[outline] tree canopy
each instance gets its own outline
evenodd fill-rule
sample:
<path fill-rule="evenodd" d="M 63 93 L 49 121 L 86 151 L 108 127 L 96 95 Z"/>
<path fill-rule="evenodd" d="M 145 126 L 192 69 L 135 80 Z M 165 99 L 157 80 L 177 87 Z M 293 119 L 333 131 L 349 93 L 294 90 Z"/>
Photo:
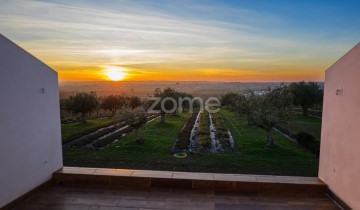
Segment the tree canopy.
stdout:
<path fill-rule="evenodd" d="M 301 106 L 303 113 L 304 116 L 308 116 L 308 110 L 315 105 L 319 105 L 322 104 L 323 94 L 323 90 L 321 89 L 319 84 L 315 82 L 307 82 L 301 81 L 303 82 L 294 82 L 289 85 L 289 87 L 291 91 L 294 96 L 293 100 L 293 104 L 296 106 Z"/>
<path fill-rule="evenodd" d="M 96 92 L 80 92 L 73 96 L 70 96 L 64 103 L 66 108 L 76 114 L 80 113 L 82 121 L 85 122 L 86 120 L 86 114 L 96 109 L 98 102 L 96 94 Z"/>
<path fill-rule="evenodd" d="M 267 144 L 270 148 L 275 145 L 275 143 L 272 137 L 272 130 L 278 123 L 282 121 L 286 121 L 289 113 L 289 109 L 292 103 L 292 95 L 287 87 L 279 87 L 269 91 L 262 95 L 251 94 L 248 99 L 248 103 L 250 103 L 249 107 L 251 107 L 250 112 L 251 117 L 254 123 L 262 127 L 266 130 L 267 134 Z"/>
<path fill-rule="evenodd" d="M 162 90 L 159 88 L 155 89 L 154 93 L 154 97 L 159 98 L 160 102 L 154 107 L 154 110 L 159 111 L 161 116 L 161 122 L 165 124 L 165 118 L 166 114 L 176 113 L 177 112 L 179 108 L 189 108 L 190 104 L 188 100 L 180 101 L 180 98 L 184 98 L 186 97 L 189 99 L 193 98 L 193 96 L 189 94 L 181 92 L 179 92 L 172 88 L 169 87 Z"/>
<path fill-rule="evenodd" d="M 147 118 L 146 113 L 144 109 L 140 107 L 138 107 L 134 109 L 130 109 L 124 110 L 124 111 L 122 115 L 122 120 L 125 121 L 128 126 L 134 128 L 134 130 L 136 138 L 136 142 L 139 143 L 143 143 L 143 139 L 140 135 L 139 130 L 143 124 L 144 125 L 147 121 Z"/>
<path fill-rule="evenodd" d="M 279 122 L 287 120 L 288 113 L 292 103 L 292 95 L 289 88 L 285 86 L 281 86 L 276 88 L 267 90 L 262 94 L 256 94 L 253 92 L 246 94 L 239 94 L 231 93 L 227 94 L 222 98 L 223 106 L 228 107 L 240 115 L 240 114 L 244 114 L 247 118 L 249 125 L 256 125 L 266 130 L 267 134 L 267 144 L 270 148 L 275 145 L 275 143 L 272 137 L 272 130 Z"/>
<path fill-rule="evenodd" d="M 106 97 L 102 100 L 101 107 L 105 110 L 109 110 L 112 114 L 112 116 L 114 116 L 116 112 L 116 111 L 120 109 L 126 105 L 126 98 L 122 96 L 116 95 L 110 95 Z"/>
<path fill-rule="evenodd" d="M 141 99 L 139 99 L 141 98 L 136 96 L 132 96 L 127 98 L 129 105 L 132 109 L 134 109 L 142 105 L 143 104 Z"/>

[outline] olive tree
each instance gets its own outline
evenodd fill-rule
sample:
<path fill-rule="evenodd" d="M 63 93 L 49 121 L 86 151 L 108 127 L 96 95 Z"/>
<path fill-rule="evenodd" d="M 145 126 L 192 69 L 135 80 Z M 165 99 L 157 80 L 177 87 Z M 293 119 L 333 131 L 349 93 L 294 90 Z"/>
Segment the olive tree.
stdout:
<path fill-rule="evenodd" d="M 132 109 L 128 109 L 123 111 L 122 117 L 123 119 L 129 127 L 133 128 L 135 133 L 135 141 L 140 144 L 141 143 L 143 143 L 143 139 L 140 135 L 139 131 L 143 124 L 144 125 L 147 121 L 147 117 L 144 109 L 143 109 L 139 107 L 138 108 Z"/>
<path fill-rule="evenodd" d="M 224 108 L 225 107 L 233 109 L 238 110 L 236 104 L 240 96 L 241 95 L 236 93 L 230 92 L 228 93 L 227 93 L 221 97 L 221 104 Z"/>
<path fill-rule="evenodd" d="M 105 110 L 109 110 L 112 114 L 112 116 L 114 116 L 116 112 L 126 105 L 126 98 L 118 95 L 110 95 L 106 97 L 102 100 L 101 107 Z"/>
<path fill-rule="evenodd" d="M 272 135 L 272 130 L 278 123 L 282 121 L 286 121 L 289 113 L 292 102 L 292 97 L 293 97 L 291 93 L 287 87 L 282 86 L 271 90 L 269 89 L 265 94 L 261 95 L 251 94 L 247 100 L 251 109 L 250 114 L 255 123 L 259 126 L 265 129 L 267 133 L 267 146 L 272 147 L 275 145 Z"/>
<path fill-rule="evenodd" d="M 167 113 L 172 114 L 176 113 L 179 108 L 189 108 L 190 104 L 187 100 L 180 102 L 180 98 L 182 98 L 186 97 L 190 99 L 194 97 L 186 93 L 184 93 L 176 91 L 172 88 L 166 88 L 162 90 L 158 88 L 157 88 L 154 93 L 154 97 L 160 99 L 157 104 L 152 109 L 159 112 L 161 117 L 161 123 L 165 123 L 165 117 Z M 152 106 L 152 104 L 148 103 L 144 105 L 147 107 Z M 182 103 L 181 105 L 180 107 L 180 103 Z"/>
<path fill-rule="evenodd" d="M 85 92 L 80 92 L 73 96 L 71 96 L 67 99 L 66 104 L 72 112 L 76 114 L 80 114 L 82 122 L 86 122 L 86 115 L 96 109 L 98 102 L 96 94 L 96 92 L 89 92 L 91 93 Z"/>
<path fill-rule="evenodd" d="M 314 82 L 307 82 L 301 81 L 303 82 L 294 82 L 289 85 L 289 87 L 291 91 L 294 96 L 293 100 L 293 104 L 296 106 L 301 106 L 302 110 L 304 116 L 308 116 L 308 109 L 316 104 L 321 104 L 322 102 L 323 92 L 318 83 Z"/>
<path fill-rule="evenodd" d="M 129 106 L 133 109 L 134 109 L 142 105 L 143 104 L 140 98 L 141 97 L 135 96 L 130 96 L 132 97 L 128 97 L 127 99 Z"/>

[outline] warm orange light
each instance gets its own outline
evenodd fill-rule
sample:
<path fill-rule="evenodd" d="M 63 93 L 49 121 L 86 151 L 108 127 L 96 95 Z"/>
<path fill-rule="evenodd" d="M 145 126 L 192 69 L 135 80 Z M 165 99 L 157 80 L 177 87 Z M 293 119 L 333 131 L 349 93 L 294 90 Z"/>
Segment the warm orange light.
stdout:
<path fill-rule="evenodd" d="M 107 68 L 104 72 L 104 73 L 108 78 L 110 80 L 115 81 L 119 81 L 124 79 L 126 75 L 126 72 L 124 72 L 124 69 L 118 67 L 110 66 L 111 67 L 107 67 Z"/>

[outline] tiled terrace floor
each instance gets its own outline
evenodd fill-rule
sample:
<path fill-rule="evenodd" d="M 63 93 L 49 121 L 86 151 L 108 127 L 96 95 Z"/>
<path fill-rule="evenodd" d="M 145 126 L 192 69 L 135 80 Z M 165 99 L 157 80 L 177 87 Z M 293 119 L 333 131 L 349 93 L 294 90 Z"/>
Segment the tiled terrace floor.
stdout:
<path fill-rule="evenodd" d="M 260 193 L 226 192 L 217 192 L 209 190 L 201 191 L 197 191 L 189 189 L 170 189 L 166 188 L 138 189 L 133 189 L 109 186 L 68 186 L 50 185 L 30 197 L 14 209 L 24 209 L 28 210 L 35 209 L 57 209 L 55 210 L 70 209 L 78 210 L 87 209 L 104 209 L 108 210 L 121 209 L 129 209 L 133 210 L 140 209 L 203 209 L 207 210 L 216 209 L 240 209 L 263 210 L 283 209 L 286 210 L 298 210 L 302 209 L 307 210 L 327 210 L 338 209 L 336 205 L 324 195 L 317 194 L 310 196 L 306 194 L 298 193 Z"/>

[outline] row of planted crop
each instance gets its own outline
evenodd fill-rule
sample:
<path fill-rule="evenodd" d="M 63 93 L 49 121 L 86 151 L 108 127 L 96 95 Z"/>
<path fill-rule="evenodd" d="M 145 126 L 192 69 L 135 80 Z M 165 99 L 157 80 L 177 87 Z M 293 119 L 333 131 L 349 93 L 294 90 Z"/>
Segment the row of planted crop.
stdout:
<path fill-rule="evenodd" d="M 132 131 L 133 129 L 132 127 L 128 126 L 124 126 L 116 132 L 110 135 L 105 138 L 101 139 L 98 140 L 93 143 L 93 147 L 98 148 L 102 148 L 121 138 L 122 138 L 123 135 Z"/>
<path fill-rule="evenodd" d="M 232 146 L 230 140 L 230 135 L 229 131 L 227 127 L 225 127 L 225 122 L 223 118 L 219 112 L 215 113 L 212 113 L 212 120 L 216 129 L 216 137 L 219 142 L 221 145 L 223 150 L 226 151 L 230 151 L 232 150 Z"/>
<path fill-rule="evenodd" d="M 107 128 L 102 128 L 97 131 L 79 138 L 79 139 L 67 144 L 66 146 L 73 147 L 81 147 L 87 145 L 105 135 L 111 133 L 124 126 L 126 124 L 124 123 L 119 123 L 117 124 L 116 124 Z"/>
<path fill-rule="evenodd" d="M 200 121 L 199 125 L 197 129 L 197 136 L 199 148 L 200 151 L 204 151 L 209 149 L 210 148 L 211 148 L 210 128 L 210 125 L 209 114 L 207 110 L 203 110 L 200 116 Z"/>
<path fill-rule="evenodd" d="M 63 143 L 64 145 L 68 143 L 76 140 L 84 136 L 89 135 L 90 135 L 101 129 L 105 129 L 109 127 L 109 128 L 113 126 L 114 124 L 115 123 L 112 122 L 108 123 L 108 124 L 95 127 L 76 134 L 72 135 L 64 140 L 63 139 Z"/>
<path fill-rule="evenodd" d="M 74 141 L 67 144 L 66 145 L 66 146 L 73 147 L 83 147 L 89 145 L 89 147 L 100 148 L 104 147 L 117 139 L 120 139 L 122 135 L 129 132 L 133 130 L 133 128 L 129 126 L 128 125 L 127 127 L 125 122 L 122 122 L 115 124 L 106 128 L 102 128 L 97 131 L 90 134 L 84 136 Z M 157 117 L 157 115 L 152 115 L 148 116 L 147 121 L 149 121 Z M 105 138 L 103 137 L 106 136 Z"/>
<path fill-rule="evenodd" d="M 231 135 L 229 131 L 225 125 L 226 125 L 225 121 L 220 113 L 212 113 L 210 114 L 207 110 L 203 110 L 200 114 L 199 118 L 198 127 L 195 127 L 196 131 L 196 137 L 198 149 L 200 151 L 211 151 L 216 152 L 229 151 L 233 151 L 233 141 Z M 192 135 L 192 131 L 196 123 L 198 112 L 194 112 L 190 117 L 185 124 L 180 132 L 176 141 L 174 145 L 174 151 L 181 151 L 188 150 L 191 140 Z M 191 148 L 191 152 L 195 149 Z M 209 125 L 212 123 L 213 126 Z"/>
<path fill-rule="evenodd" d="M 116 140 L 118 140 L 122 138 L 122 136 L 132 131 L 134 128 L 123 123 L 122 126 L 122 127 L 115 132 L 104 138 L 100 139 L 97 140 L 93 142 L 92 146 L 96 148 L 102 148 L 112 143 Z M 151 115 L 147 117 L 147 122 L 148 122 L 158 117 L 158 115 L 154 114 L 156 115 Z"/>
<path fill-rule="evenodd" d="M 174 147 L 176 151 L 180 151 L 187 150 L 190 143 L 191 133 L 194 125 L 197 118 L 198 112 L 194 112 L 187 121 L 184 126 L 181 130 L 179 134 L 178 133 L 178 138 L 176 139 Z"/>

